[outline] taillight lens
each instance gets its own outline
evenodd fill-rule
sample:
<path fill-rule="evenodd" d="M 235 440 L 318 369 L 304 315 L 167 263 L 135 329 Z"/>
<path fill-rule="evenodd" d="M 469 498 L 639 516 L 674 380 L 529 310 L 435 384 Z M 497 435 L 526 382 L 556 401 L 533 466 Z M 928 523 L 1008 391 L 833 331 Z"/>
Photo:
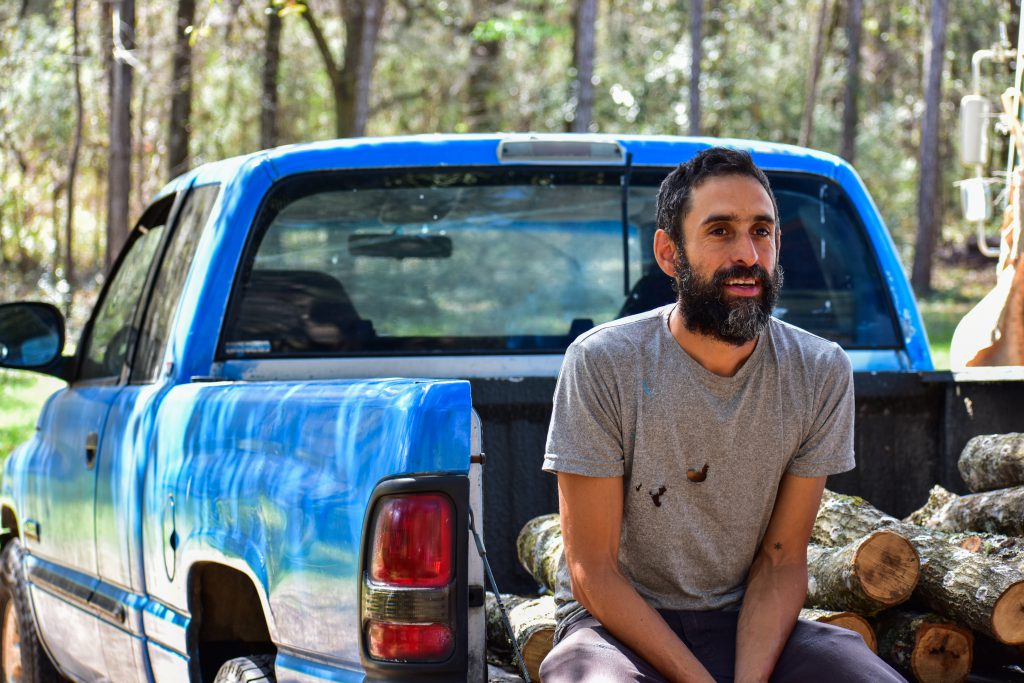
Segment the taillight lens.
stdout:
<path fill-rule="evenodd" d="M 372 581 L 397 586 L 410 587 L 439 588 L 448 585 L 452 581 L 453 529 L 454 509 L 449 497 L 439 494 L 410 494 L 383 497 L 378 503 L 378 511 L 372 532 L 373 548 L 370 575 Z"/>
<path fill-rule="evenodd" d="M 450 627 L 442 624 L 402 624 L 375 622 L 370 622 L 367 632 L 368 653 L 375 659 L 398 661 L 443 661 L 450 656 L 454 648 L 454 636 Z"/>

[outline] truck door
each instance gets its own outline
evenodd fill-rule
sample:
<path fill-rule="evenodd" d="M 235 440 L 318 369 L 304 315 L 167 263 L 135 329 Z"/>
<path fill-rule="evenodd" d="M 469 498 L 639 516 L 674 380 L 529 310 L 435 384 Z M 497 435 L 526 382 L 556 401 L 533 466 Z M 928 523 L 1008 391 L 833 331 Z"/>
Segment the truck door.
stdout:
<path fill-rule="evenodd" d="M 29 555 L 26 568 L 41 636 L 62 669 L 73 677 L 91 681 L 105 676 L 103 648 L 98 646 L 98 619 L 122 624 L 124 609 L 96 592 L 98 571 L 94 517 L 98 462 L 109 450 L 105 442 L 117 440 L 104 428 L 111 408 L 129 376 L 128 356 L 137 335 L 133 324 L 149 270 L 174 198 L 168 196 L 148 210 L 130 237 L 108 280 L 78 347 L 76 375 L 68 388 L 57 394 L 40 422 L 42 446 L 34 457 L 26 458 L 23 480 L 22 526 Z"/>
<path fill-rule="evenodd" d="M 146 681 L 148 652 L 144 634 L 144 616 L 139 606 L 148 592 L 143 573 L 142 522 L 147 510 L 142 492 L 143 476 L 154 438 L 154 418 L 161 399 L 170 383 L 164 362 L 173 320 L 199 240 L 219 191 L 219 185 L 210 184 L 191 188 L 173 212 L 145 289 L 148 293 L 140 305 L 137 320 L 138 340 L 130 361 L 128 380 L 111 407 L 106 421 L 104 445 L 98 461 L 95 516 L 96 548 L 99 582 L 95 592 L 124 613 L 123 624 L 104 618 L 98 621 L 107 674 L 114 681 Z M 164 557 L 161 547 L 151 548 L 147 560 L 163 567 Z"/>

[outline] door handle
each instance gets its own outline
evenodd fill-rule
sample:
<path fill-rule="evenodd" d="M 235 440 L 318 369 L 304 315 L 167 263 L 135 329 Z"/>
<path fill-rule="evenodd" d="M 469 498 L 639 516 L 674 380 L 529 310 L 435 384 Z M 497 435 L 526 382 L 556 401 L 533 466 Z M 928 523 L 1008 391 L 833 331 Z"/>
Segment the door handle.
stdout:
<path fill-rule="evenodd" d="M 98 446 L 98 432 L 91 432 L 87 434 L 85 448 L 85 462 L 87 469 L 92 469 L 95 463 Z"/>

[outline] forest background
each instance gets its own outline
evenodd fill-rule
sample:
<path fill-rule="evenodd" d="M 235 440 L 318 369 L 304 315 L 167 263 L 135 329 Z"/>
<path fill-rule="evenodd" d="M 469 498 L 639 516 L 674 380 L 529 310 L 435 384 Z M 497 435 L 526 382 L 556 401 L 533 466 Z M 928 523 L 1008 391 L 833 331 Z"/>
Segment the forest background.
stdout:
<path fill-rule="evenodd" d="M 110 265 L 134 220 L 165 181 L 194 165 L 288 143 L 357 135 L 492 131 L 578 131 L 722 136 L 801 144 L 840 155 L 854 163 L 881 210 L 922 305 L 939 367 L 944 364 L 955 322 L 993 285 L 995 266 L 970 245 L 974 228 L 961 220 L 954 181 L 968 174 L 958 161 L 957 117 L 960 98 L 971 91 L 971 54 L 1008 36 L 1016 41 L 1021 0 L 383 0 L 5 0 L 0 6 L 0 301 L 45 300 L 66 311 L 73 347 Z M 0 375 L 0 455 L 21 439 L 53 383 L 5 372 Z M 997 96 L 1013 82 L 1009 66 L 983 69 L 982 91 Z M 1006 151 L 991 154 L 995 174 Z"/>

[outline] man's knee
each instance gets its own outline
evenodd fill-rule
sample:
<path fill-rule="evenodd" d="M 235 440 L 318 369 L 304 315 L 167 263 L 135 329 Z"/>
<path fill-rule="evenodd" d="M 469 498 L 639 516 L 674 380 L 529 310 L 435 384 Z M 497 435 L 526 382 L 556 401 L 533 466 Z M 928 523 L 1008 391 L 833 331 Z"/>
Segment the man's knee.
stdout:
<path fill-rule="evenodd" d="M 545 683 L 663 683 L 664 679 L 651 666 L 609 634 L 597 621 L 591 618 L 586 620 L 586 624 L 575 627 L 557 644 L 545 658 L 540 668 L 540 679 Z"/>
<path fill-rule="evenodd" d="M 852 631 L 827 624 L 799 620 L 781 654 L 771 683 L 786 683 L 813 679 L 806 676 L 828 673 L 828 681 L 838 683 L 906 683 L 902 677 L 870 650 L 860 635 Z"/>

